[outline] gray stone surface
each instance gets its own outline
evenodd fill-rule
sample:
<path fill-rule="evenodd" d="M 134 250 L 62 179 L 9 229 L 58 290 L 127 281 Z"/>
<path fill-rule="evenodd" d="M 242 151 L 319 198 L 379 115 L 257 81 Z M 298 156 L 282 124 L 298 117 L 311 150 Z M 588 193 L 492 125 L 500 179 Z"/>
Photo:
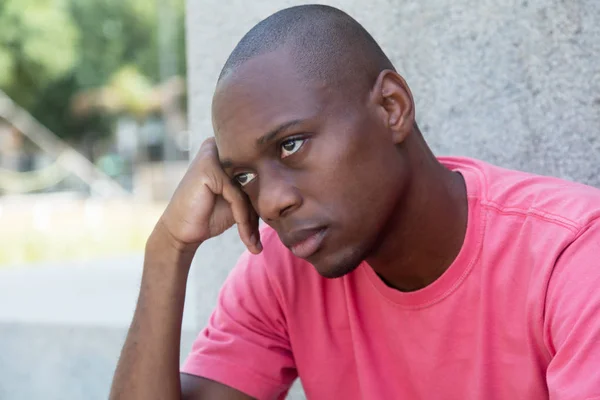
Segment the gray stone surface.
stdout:
<path fill-rule="evenodd" d="M 126 328 L 53 324 L 0 323 L 0 399 L 5 400 L 103 400 L 107 399 L 115 367 L 126 333 Z M 196 331 L 185 331 L 182 336 L 182 359 L 186 355 L 196 335 Z"/>
<path fill-rule="evenodd" d="M 600 186 L 600 62 L 600 2 L 593 0 L 439 0 L 428 1 L 407 0 L 338 0 L 325 3 L 343 8 L 361 22 L 372 33 L 392 59 L 413 90 L 417 105 L 418 120 L 436 153 L 473 156 L 504 166 L 562 177 Z M 188 23 L 191 126 L 198 142 L 211 133 L 210 116 L 210 99 L 219 70 L 234 45 L 253 24 L 280 8 L 305 2 L 262 0 L 252 2 L 208 0 L 202 1 L 188 0 Z"/>
<path fill-rule="evenodd" d="M 85 262 L 41 264 L 0 269 L 0 400 L 91 400 L 107 398 L 111 380 L 133 313 L 138 293 L 142 266 L 142 254 L 114 257 Z M 181 360 L 186 356 L 197 333 L 195 292 L 191 284 L 187 294 L 189 300 L 184 316 L 181 353 Z"/>
<path fill-rule="evenodd" d="M 380 43 L 411 87 L 417 104 L 417 118 L 427 140 L 438 155 L 463 155 L 479 158 L 502 166 L 575 180 L 600 187 L 600 22 L 600 3 L 596 0 L 396 0 L 338 0 L 325 2 L 343 9 L 360 21 Z M 260 20 L 278 9 L 308 2 L 257 0 L 250 3 L 242 0 L 188 0 L 188 52 L 190 124 L 194 134 L 192 148 L 196 150 L 202 140 L 212 134 L 210 111 L 211 97 L 218 74 L 227 56 L 244 33 Z M 204 323 L 211 309 L 220 284 L 242 249 L 233 231 L 208 243 L 197 258 L 195 283 L 199 294 L 198 322 Z"/>
<path fill-rule="evenodd" d="M 61 324 L 67 326 L 101 326 L 115 328 L 123 328 L 129 326 L 132 318 L 138 294 L 142 270 L 143 254 L 134 254 L 80 262 L 62 262 L 28 265 L 15 268 L 0 268 L 0 322 L 9 322 L 39 324 Z M 188 301 L 183 320 L 183 329 L 196 330 L 197 324 L 195 319 L 197 306 L 196 301 Z M 185 293 L 188 298 L 197 297 L 192 284 Z"/>

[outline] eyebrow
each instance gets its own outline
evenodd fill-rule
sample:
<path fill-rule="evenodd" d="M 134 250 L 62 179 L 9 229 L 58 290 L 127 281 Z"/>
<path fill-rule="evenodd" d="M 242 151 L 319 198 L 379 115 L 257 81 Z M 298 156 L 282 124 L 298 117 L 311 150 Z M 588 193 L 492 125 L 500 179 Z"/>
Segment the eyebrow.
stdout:
<path fill-rule="evenodd" d="M 269 143 L 275 139 L 279 134 L 294 126 L 299 124 L 304 121 L 300 119 L 289 121 L 280 125 L 276 128 L 263 135 L 256 140 L 257 146 L 263 146 Z M 225 159 L 220 162 L 222 168 L 225 169 L 231 168 L 233 165 L 233 161 L 229 159 Z"/>
<path fill-rule="evenodd" d="M 259 138 L 258 138 L 256 142 L 258 146 L 262 146 L 270 142 L 278 135 L 288 129 L 304 121 L 299 119 L 297 120 L 293 120 L 282 124 Z"/>

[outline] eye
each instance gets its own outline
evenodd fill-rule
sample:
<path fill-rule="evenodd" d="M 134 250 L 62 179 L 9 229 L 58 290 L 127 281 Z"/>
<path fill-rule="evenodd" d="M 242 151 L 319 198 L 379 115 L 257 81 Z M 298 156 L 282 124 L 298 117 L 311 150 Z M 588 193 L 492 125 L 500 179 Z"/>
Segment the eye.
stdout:
<path fill-rule="evenodd" d="M 282 150 L 281 158 L 285 158 L 295 153 L 303 146 L 307 139 L 299 138 L 292 138 L 285 141 L 281 143 L 281 152 Z"/>
<path fill-rule="evenodd" d="M 235 176 L 234 179 L 239 185 L 243 187 L 252 181 L 256 178 L 256 174 L 254 173 L 243 173 Z"/>

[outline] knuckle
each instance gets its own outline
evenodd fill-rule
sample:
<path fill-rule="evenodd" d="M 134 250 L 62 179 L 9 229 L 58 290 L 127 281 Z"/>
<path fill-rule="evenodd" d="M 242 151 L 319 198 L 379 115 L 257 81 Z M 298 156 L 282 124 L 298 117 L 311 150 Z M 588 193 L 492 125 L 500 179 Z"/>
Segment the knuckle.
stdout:
<path fill-rule="evenodd" d="M 198 150 L 194 159 L 198 162 L 203 163 L 209 160 L 215 162 L 217 158 L 217 151 L 215 141 L 210 139 L 205 140 Z"/>
<path fill-rule="evenodd" d="M 201 146 L 199 152 L 200 152 L 206 155 L 211 156 L 216 155 L 217 151 L 216 143 L 213 138 L 208 138 Z"/>
<path fill-rule="evenodd" d="M 231 182 L 228 179 L 225 184 L 228 190 L 236 201 L 244 202 L 245 199 L 243 194 L 241 190 Z"/>
<path fill-rule="evenodd" d="M 208 137 L 208 138 L 204 140 L 201 146 L 201 148 L 209 147 L 215 145 L 215 138 L 213 137 Z"/>
<path fill-rule="evenodd" d="M 204 185 L 211 189 L 211 190 L 216 192 L 220 192 L 222 191 L 222 187 L 221 180 L 217 178 L 216 174 L 209 172 L 211 171 L 207 171 L 201 175 L 200 180 L 200 184 Z"/>

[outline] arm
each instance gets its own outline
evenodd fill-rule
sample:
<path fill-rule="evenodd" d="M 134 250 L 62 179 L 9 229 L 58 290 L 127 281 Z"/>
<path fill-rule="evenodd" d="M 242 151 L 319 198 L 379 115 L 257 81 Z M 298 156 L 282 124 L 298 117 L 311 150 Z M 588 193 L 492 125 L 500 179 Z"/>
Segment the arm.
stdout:
<path fill-rule="evenodd" d="M 550 400 L 600 400 L 600 224 L 598 220 L 582 232 L 578 236 L 563 252 L 556 264 L 548 287 L 544 321 L 545 341 L 552 357 L 546 372 Z"/>
<path fill-rule="evenodd" d="M 157 228 L 148 242 L 140 294 L 135 314 L 115 375 L 110 399 L 212 399 L 245 400 L 252 398 L 243 393 L 211 380 L 184 374 L 180 378 L 179 365 L 181 327 L 187 277 L 193 254 L 180 254 L 165 246 L 165 241 L 160 239 L 161 231 Z"/>
<path fill-rule="evenodd" d="M 276 246 L 269 246 L 258 256 L 245 252 L 240 257 L 221 288 L 217 301 L 217 305 L 204 328 L 197 337 L 181 369 L 184 373 L 216 381 L 259 399 L 283 399 L 298 374 L 296 367 L 288 330 L 288 320 L 286 316 L 286 302 L 278 282 L 280 276 L 277 272 L 283 265 L 277 267 L 282 260 Z M 264 242 L 269 243 L 277 235 L 272 231 L 262 232 Z"/>
<path fill-rule="evenodd" d="M 228 400 L 252 400 L 253 398 L 228 386 L 219 383 L 205 378 L 186 374 L 181 374 L 182 394 L 182 400 L 189 400 L 211 399 Z"/>
<path fill-rule="evenodd" d="M 210 140 L 204 143 L 147 242 L 140 294 L 132 323 L 116 369 L 110 396 L 110 400 L 125 399 L 158 399 L 165 400 L 186 398 L 193 399 L 250 399 L 244 394 L 219 383 L 201 378 L 180 378 L 179 364 L 181 327 L 186 287 L 190 265 L 198 246 L 207 239 L 219 235 L 236 222 L 242 239 L 250 251 L 257 253 L 261 251 L 259 242 L 251 237 L 258 238 L 258 224 L 243 196 L 219 167 L 214 141 Z"/>

